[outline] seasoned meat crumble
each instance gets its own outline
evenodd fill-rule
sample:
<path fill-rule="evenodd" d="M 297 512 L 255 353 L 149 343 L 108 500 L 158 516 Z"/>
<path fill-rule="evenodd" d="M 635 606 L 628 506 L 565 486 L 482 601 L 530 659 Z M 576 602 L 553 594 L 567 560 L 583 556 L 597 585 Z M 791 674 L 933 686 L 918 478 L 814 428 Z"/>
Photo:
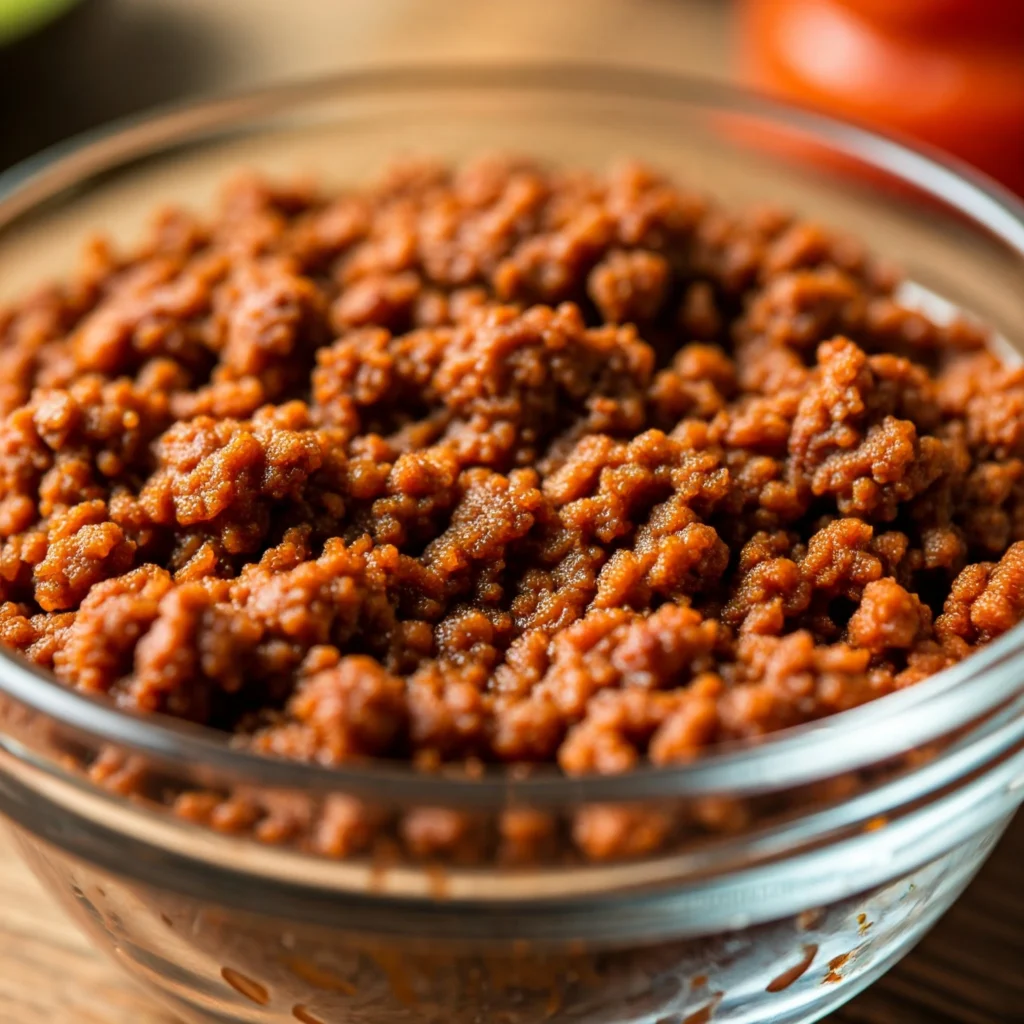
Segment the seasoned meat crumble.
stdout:
<path fill-rule="evenodd" d="M 246 177 L 232 183 L 209 220 L 175 208 L 159 215 L 146 242 L 126 255 L 96 241 L 76 277 L 0 311 L 0 639 L 74 688 L 106 695 L 119 706 L 174 715 L 229 732 L 254 751 L 334 765 L 366 758 L 405 759 L 427 768 L 443 763 L 556 764 L 570 776 L 686 762 L 714 744 L 766 734 L 884 697 L 962 659 L 1024 618 L 1024 372 L 990 352 L 985 331 L 966 322 L 938 323 L 898 301 L 898 276 L 850 239 L 770 209 L 731 213 L 635 164 L 600 175 L 484 158 L 454 169 L 406 162 L 368 187 L 333 193 Z M 345 849 L 373 830 L 366 814 L 340 799 L 319 825 L 325 849 Z M 178 810 L 232 828 L 254 824 L 236 805 L 188 793 Z M 406 820 L 407 843 L 429 850 L 460 823 L 425 811 Z M 585 814 L 576 824 L 580 846 L 598 857 L 630 831 Z M 508 843 L 534 843 L 545 822 L 525 811 L 507 816 Z"/>

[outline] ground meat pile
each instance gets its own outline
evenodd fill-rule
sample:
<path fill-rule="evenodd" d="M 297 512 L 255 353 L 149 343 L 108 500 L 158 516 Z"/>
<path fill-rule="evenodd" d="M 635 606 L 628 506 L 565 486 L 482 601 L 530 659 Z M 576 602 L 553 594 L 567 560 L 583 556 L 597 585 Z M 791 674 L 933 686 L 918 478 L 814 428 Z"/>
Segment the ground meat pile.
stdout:
<path fill-rule="evenodd" d="M 643 763 L 678 764 L 723 741 L 748 738 L 832 714 L 906 687 L 965 657 L 1024 618 L 1024 372 L 995 358 L 980 327 L 935 322 L 897 301 L 898 277 L 849 238 L 767 208 L 733 214 L 635 164 L 600 175 L 484 158 L 456 169 L 406 162 L 367 188 L 339 193 L 248 178 L 234 182 L 209 220 L 175 208 L 158 216 L 147 242 L 127 256 L 94 242 L 77 276 L 0 313 L 0 639 L 67 683 L 130 708 L 173 715 L 235 734 L 235 742 L 271 755 L 334 764 L 369 758 L 406 759 L 426 769 L 444 763 L 556 764 L 568 775 L 623 772 Z"/>

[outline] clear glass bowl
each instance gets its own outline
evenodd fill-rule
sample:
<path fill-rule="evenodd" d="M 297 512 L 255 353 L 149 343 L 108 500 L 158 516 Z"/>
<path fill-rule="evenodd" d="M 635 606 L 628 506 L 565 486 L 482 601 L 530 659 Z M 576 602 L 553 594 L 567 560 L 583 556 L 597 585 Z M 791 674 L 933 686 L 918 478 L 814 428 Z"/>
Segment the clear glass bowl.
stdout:
<path fill-rule="evenodd" d="M 964 890 L 1024 796 L 1024 627 L 1017 628 L 973 658 L 907 691 L 754 746 L 717 752 L 687 767 L 573 781 L 553 774 L 423 775 L 393 765 L 337 770 L 265 759 L 230 748 L 225 737 L 157 718 L 137 718 L 61 686 L 14 657 L 0 656 L 0 804 L 34 869 L 94 940 L 189 1022 L 364 1024 L 587 1022 L 591 1024 L 793 1024 L 817 1020 L 886 971 Z M 608 69 L 475 69 L 360 73 L 177 110 L 39 159 L 0 179 L 0 299 L 66 271 L 90 231 L 134 238 L 154 205 L 172 199 L 202 207 L 228 171 L 242 166 L 280 175 L 310 171 L 331 183 L 365 179 L 399 153 L 414 151 L 452 159 L 499 147 L 573 165 L 604 164 L 620 154 L 642 157 L 734 204 L 776 201 L 855 233 L 909 271 L 906 300 L 926 303 L 936 317 L 958 307 L 992 324 L 1010 350 L 1024 351 L 1024 208 L 994 187 L 864 130 L 717 86 Z M 172 795 L 194 788 L 251 794 L 313 816 L 343 813 L 348 800 L 371 804 L 396 837 L 411 815 L 453 815 L 494 854 L 470 863 L 425 864 L 404 856 L 397 840 L 388 855 L 331 859 L 192 826 L 166 809 Z M 641 828 L 649 815 L 671 815 L 672 839 L 652 855 L 595 865 L 573 857 L 572 829 L 591 809 L 611 806 Z M 549 859 L 518 866 L 501 860 L 502 843 L 524 812 L 542 816 L 554 836 Z M 127 777 L 147 779 L 141 798 L 118 792 Z M 105 784 L 86 770 L 100 758 Z"/>

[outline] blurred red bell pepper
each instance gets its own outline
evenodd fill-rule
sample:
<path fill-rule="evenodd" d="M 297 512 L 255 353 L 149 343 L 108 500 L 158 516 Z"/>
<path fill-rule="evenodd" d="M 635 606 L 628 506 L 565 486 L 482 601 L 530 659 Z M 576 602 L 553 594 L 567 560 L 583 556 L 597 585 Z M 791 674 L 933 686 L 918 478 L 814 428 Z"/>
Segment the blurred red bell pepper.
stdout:
<path fill-rule="evenodd" d="M 769 92 L 927 141 L 961 157 L 1024 195 L 1024 0 L 740 0 L 738 11 L 739 47 L 742 73 L 749 83 Z"/>

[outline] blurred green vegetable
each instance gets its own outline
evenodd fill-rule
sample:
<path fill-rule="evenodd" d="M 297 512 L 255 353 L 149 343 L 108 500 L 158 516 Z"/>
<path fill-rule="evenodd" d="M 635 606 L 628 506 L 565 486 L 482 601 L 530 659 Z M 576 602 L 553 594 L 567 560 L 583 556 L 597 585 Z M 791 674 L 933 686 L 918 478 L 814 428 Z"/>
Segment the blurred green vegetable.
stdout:
<path fill-rule="evenodd" d="M 61 12 L 74 4 L 77 0 L 0 0 L 0 46 L 30 33 L 54 18 Z"/>

